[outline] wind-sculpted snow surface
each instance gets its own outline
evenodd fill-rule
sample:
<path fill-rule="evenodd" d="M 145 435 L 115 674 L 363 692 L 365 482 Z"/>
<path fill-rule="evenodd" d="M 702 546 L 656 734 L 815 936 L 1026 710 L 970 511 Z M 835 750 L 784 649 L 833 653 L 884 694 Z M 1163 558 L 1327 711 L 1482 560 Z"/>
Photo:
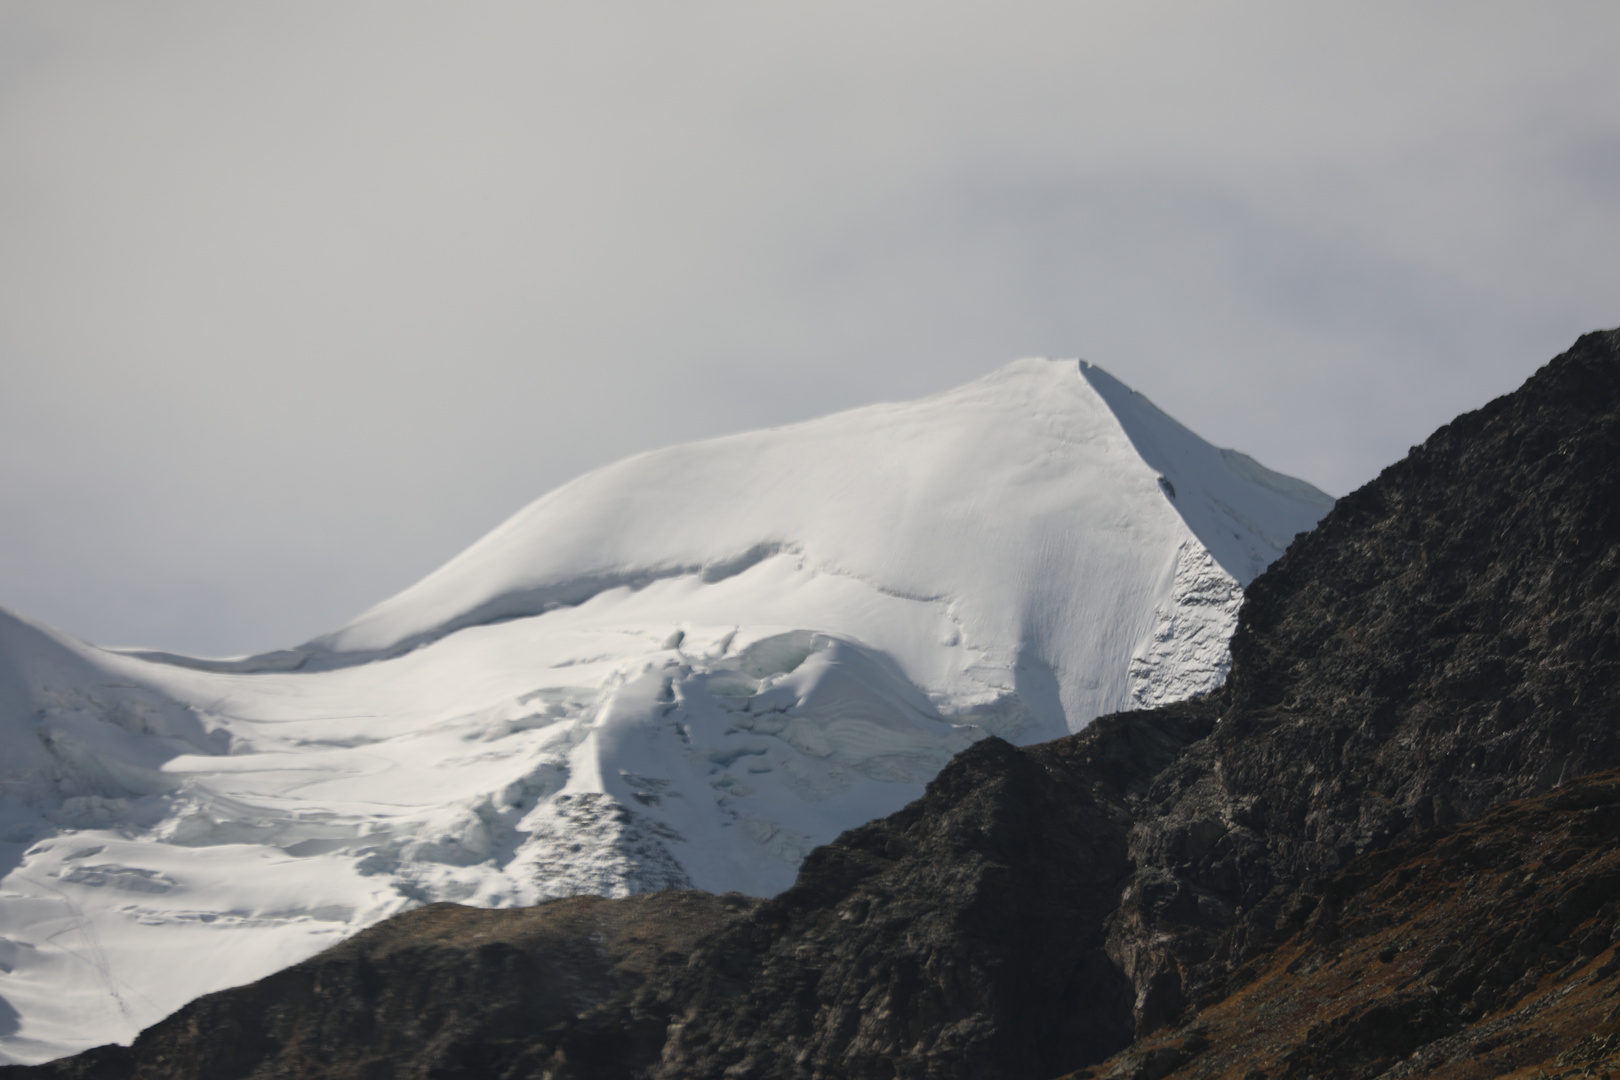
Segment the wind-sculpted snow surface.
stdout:
<path fill-rule="evenodd" d="M 1066 734 L 1102 713 L 1179 699 L 1221 684 L 1242 586 L 1331 505 L 1319 492 L 1203 442 L 1094 367 L 1026 360 L 950 394 L 646 454 L 587 476 L 545 496 L 423 582 L 304 648 L 230 662 L 104 651 L 0 612 L 0 1057 L 31 1062 L 132 1035 L 195 996 L 278 970 L 401 909 L 441 899 L 494 908 L 583 893 L 619 896 L 681 886 L 771 896 L 788 887 L 810 849 L 913 800 L 953 755 L 989 733 L 1023 744 Z"/>

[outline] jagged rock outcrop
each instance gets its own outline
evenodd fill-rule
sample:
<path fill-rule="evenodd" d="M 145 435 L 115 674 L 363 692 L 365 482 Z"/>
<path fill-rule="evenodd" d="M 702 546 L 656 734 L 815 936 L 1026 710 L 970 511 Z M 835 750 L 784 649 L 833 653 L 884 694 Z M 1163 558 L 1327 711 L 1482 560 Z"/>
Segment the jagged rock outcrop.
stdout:
<path fill-rule="evenodd" d="M 1101 719 L 1077 736 L 1021 750 L 990 739 L 959 755 L 916 803 L 814 852 L 789 892 L 767 902 L 675 892 L 621 901 L 567 900 L 519 912 L 473 912 L 440 905 L 401 917 L 269 980 L 199 999 L 135 1042 L 0 1077 L 158 1078 L 449 1077 L 1051 1077 L 1138 1045 L 1096 1072 L 1151 1079 L 1222 1063 L 1210 1075 L 1403 1075 L 1380 1041 L 1414 1062 L 1484 1022 L 1504 1025 L 1479 1039 L 1552 1060 L 1572 1047 L 1514 1042 L 1504 1008 L 1586 978 L 1578 960 L 1612 973 L 1614 780 L 1573 781 L 1620 764 L 1620 331 L 1589 334 L 1514 393 L 1450 424 L 1335 509 L 1248 590 L 1226 688 L 1197 702 Z M 1363 954 L 1374 946 L 1379 976 L 1402 1007 L 1313 1001 L 1284 982 L 1372 970 Z M 1530 858 L 1565 882 L 1554 889 L 1504 891 Z M 1465 929 L 1452 953 L 1426 942 L 1425 911 Z M 1273 1042 L 1239 1048 L 1239 1034 L 1292 1008 Z M 1545 846 L 1555 834 L 1581 855 L 1569 863 Z"/>

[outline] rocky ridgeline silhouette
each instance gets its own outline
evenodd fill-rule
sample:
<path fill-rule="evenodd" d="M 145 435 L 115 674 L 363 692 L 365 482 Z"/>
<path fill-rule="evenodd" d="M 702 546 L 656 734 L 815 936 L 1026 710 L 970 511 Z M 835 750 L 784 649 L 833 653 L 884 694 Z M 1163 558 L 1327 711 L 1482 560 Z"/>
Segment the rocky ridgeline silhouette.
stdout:
<path fill-rule="evenodd" d="M 1610 1061 L 1620 980 L 1615 944 L 1620 787 L 1600 772 L 1620 765 L 1620 330 L 1586 335 L 1514 393 L 1454 421 L 1338 506 L 1248 590 L 1223 691 L 1176 707 L 1104 717 L 1074 737 L 1023 749 L 989 739 L 960 754 L 916 803 L 813 852 L 793 889 L 769 901 L 677 891 L 613 901 L 584 897 L 508 912 L 435 905 L 397 917 L 268 980 L 202 998 L 146 1031 L 131 1048 L 105 1047 L 40 1067 L 0 1069 L 0 1078 L 298 1078 L 1055 1077 L 1493 1075 L 1534 1067 L 1576 1075 Z"/>

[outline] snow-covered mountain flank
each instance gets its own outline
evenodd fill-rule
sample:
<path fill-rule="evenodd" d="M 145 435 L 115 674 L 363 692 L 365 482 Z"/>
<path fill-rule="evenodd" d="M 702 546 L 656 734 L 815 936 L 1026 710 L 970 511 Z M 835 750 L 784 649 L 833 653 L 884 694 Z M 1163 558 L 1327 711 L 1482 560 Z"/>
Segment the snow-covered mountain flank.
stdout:
<path fill-rule="evenodd" d="M 1221 684 L 1242 588 L 1333 505 L 1320 491 L 1204 442 L 1096 366 L 1030 359 L 938 396 L 644 454 L 585 476 L 539 499 L 444 567 L 340 629 L 296 649 L 229 662 L 100 649 L 0 611 L 0 1060 L 37 1061 L 133 1034 L 197 995 L 264 976 L 406 907 L 434 899 L 500 907 L 582 892 L 620 895 L 682 885 L 769 895 L 788 887 L 809 848 L 911 801 L 953 754 L 990 732 L 1023 744 L 1067 734 L 1101 714 L 1182 699 Z"/>

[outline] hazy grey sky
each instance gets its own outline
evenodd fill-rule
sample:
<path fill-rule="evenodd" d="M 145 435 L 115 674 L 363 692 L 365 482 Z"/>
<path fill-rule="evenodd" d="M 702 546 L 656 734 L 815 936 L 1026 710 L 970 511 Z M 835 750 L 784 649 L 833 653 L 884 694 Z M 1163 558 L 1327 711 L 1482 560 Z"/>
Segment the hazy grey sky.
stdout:
<path fill-rule="evenodd" d="M 1085 356 L 1141 391 L 1204 436 L 1342 495 L 1455 414 L 1512 388 L 1582 331 L 1620 324 L 1620 4 L 1596 3 L 880 3 L 196 2 L 192 0 L 0 0 L 0 603 L 93 640 L 223 654 L 289 645 L 334 626 L 431 569 L 530 499 L 581 471 L 639 450 L 954 386 L 1022 355 Z"/>

